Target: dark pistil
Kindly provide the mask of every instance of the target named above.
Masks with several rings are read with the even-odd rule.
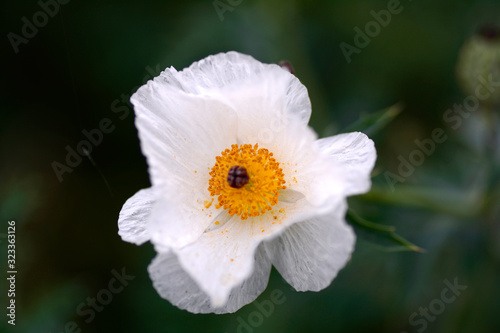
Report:
[[[228,183],[231,187],[236,188],[241,188],[249,182],[250,178],[247,172],[246,168],[242,167],[244,166],[239,166],[235,165],[230,168],[228,173],[227,180]]]

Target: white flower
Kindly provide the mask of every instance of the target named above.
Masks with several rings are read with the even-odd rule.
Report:
[[[136,121],[142,150],[147,159],[152,187],[138,192],[125,203],[119,217],[119,233],[123,240],[139,245],[150,240],[158,253],[149,267],[149,272],[155,288],[161,296],[180,308],[195,313],[220,313],[233,312],[252,301],[266,288],[272,264],[297,291],[318,291],[327,287],[349,259],[354,247],[355,236],[350,226],[345,223],[346,196],[367,192],[371,185],[370,174],[375,162],[376,154],[373,142],[361,133],[352,133],[316,140],[316,134],[307,126],[311,113],[311,106],[306,89],[295,76],[276,65],[263,64],[246,55],[230,52],[208,57],[179,72],[170,67],[140,88],[131,98],[136,114]]]

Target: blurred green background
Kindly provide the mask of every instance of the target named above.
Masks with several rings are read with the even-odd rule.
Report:
[[[484,149],[480,110],[462,121],[464,126],[453,130],[442,118],[446,110],[465,101],[456,79],[455,68],[461,46],[484,23],[500,23],[499,1],[401,1],[401,12],[347,63],[339,45],[343,42],[354,45],[355,29],[375,20],[369,12],[387,9],[388,1],[278,1],[222,0],[215,2],[222,14],[215,8],[214,1],[71,1],[64,3],[15,54],[8,33],[22,35],[23,16],[30,20],[42,7],[35,1],[2,1],[1,19],[4,57],[0,94],[0,252],[1,276],[6,276],[7,221],[16,220],[17,314],[15,327],[7,324],[7,279],[0,278],[0,332],[323,332],[491,332],[500,331],[500,233],[498,207],[498,166],[493,157],[498,151],[498,145]],[[273,290],[283,291],[286,301],[276,305],[268,317],[253,303],[229,315],[194,315],[178,309],[161,299],[153,288],[146,269],[155,252],[149,243],[140,247],[121,241],[117,233],[117,217],[123,203],[138,190],[150,186],[145,160],[139,147],[132,109],[127,99],[138,87],[170,65],[179,70],[208,55],[229,50],[241,51],[269,64],[286,59],[294,65],[297,76],[308,88],[313,107],[311,124],[321,137],[338,133],[361,117],[400,102],[404,107],[400,115],[373,136],[379,154],[372,193],[349,201],[360,215],[374,222],[396,226],[398,234],[425,249],[425,253],[391,251],[360,238],[350,263],[340,273],[330,287],[318,293],[297,293],[273,270],[268,288],[256,301],[269,301]],[[392,192],[384,175],[398,172],[399,156],[406,158],[416,149],[414,141],[429,138],[435,128],[442,128],[449,138]],[[84,137],[81,130],[97,129],[102,118],[109,118],[115,127],[72,172],[63,174],[61,183],[53,171],[52,162],[65,163],[67,145],[74,149]],[[122,268],[135,278],[91,319],[76,309],[101,292]],[[450,303],[442,303],[442,292],[456,280],[467,287]],[[419,312],[431,306],[438,315],[427,317]]]

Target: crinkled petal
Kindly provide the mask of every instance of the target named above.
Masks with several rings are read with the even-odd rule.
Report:
[[[273,217],[265,215],[262,219],[255,217],[243,221],[239,218],[233,218],[222,227],[205,233],[195,242],[179,249],[173,249],[181,265],[197,284],[203,292],[209,296],[212,306],[217,307],[223,306],[227,301],[231,290],[247,279],[254,270],[255,256],[256,250],[263,240],[281,232],[284,226],[278,222],[271,224],[268,219]]]
[[[147,159],[152,185],[158,188],[158,198],[151,214],[150,232],[155,242],[163,244],[164,247],[181,246],[198,238],[210,221],[210,212],[203,209],[204,203],[208,198],[207,186],[209,177],[208,171],[215,162],[215,157],[231,143],[236,142],[237,130],[236,114],[231,108],[219,101],[205,97],[189,95],[181,91],[173,94],[168,82],[160,77],[140,88],[132,98],[137,116],[136,121],[143,152]]]
[[[208,210],[204,210],[204,201],[203,192],[196,191],[195,184],[191,187],[180,190],[177,196],[168,192],[158,199],[151,213],[149,228],[149,232],[151,236],[151,240],[158,252],[163,252],[173,248],[179,248],[196,241],[207,228],[213,220]]]
[[[301,193],[310,204],[313,209],[319,214],[329,211],[336,201],[342,198],[341,193],[336,186],[340,173],[333,172],[332,167],[324,154],[322,154],[315,144],[317,136],[313,130],[306,126],[302,126],[296,122],[291,121],[279,131],[273,132],[272,141],[269,145],[265,146],[271,151],[283,170],[287,188],[294,191]]]
[[[173,93],[167,82],[163,82],[163,77],[159,77],[139,89],[131,98],[136,114],[136,122],[142,150],[147,159],[151,178],[153,185],[177,185],[190,186],[207,178],[206,171],[215,162],[214,157],[227,147],[228,142],[235,142],[237,137],[237,119],[235,111],[220,101],[206,97],[195,96],[180,92]]]
[[[138,245],[142,244],[150,239],[150,235],[147,227],[152,207],[155,201],[155,197],[153,188],[149,188],[145,189],[142,189],[126,201],[119,214],[118,225],[119,229],[118,234],[121,236],[122,240]]]
[[[311,216],[324,214],[329,211],[344,199],[343,186],[337,186],[343,182],[343,168],[331,162],[326,154],[322,153],[316,144],[316,133],[310,128],[290,119],[279,130],[270,132],[270,143],[261,146],[267,148],[280,163],[280,167],[283,171],[287,189],[283,191],[281,201],[289,202],[303,197],[306,203],[300,201],[301,209],[295,211],[302,216],[300,217],[287,214],[294,222],[301,221]],[[294,198],[290,197],[290,193],[294,193]]]
[[[328,215],[293,224],[280,237],[264,243],[273,264],[287,282],[299,291],[318,291],[328,287],[338,273],[345,265],[349,259],[354,248],[355,240],[355,235],[351,227],[344,222],[344,217],[347,203],[343,202],[340,206]]]
[[[302,128],[306,127],[310,114],[311,106],[308,98],[307,91],[297,78],[278,66],[268,65],[265,71],[253,75],[242,80],[238,83],[218,90],[221,99],[225,99],[227,104],[238,112],[238,138],[241,143],[256,142],[263,146],[273,143],[279,133],[287,129],[291,122],[297,122]],[[301,98],[297,99],[294,94],[299,91]]]
[[[249,118],[258,119],[264,117],[263,122],[276,114],[290,116],[300,120],[304,126],[308,123],[311,113],[311,106],[307,90],[294,75],[274,64],[263,64],[250,56],[233,51],[213,55],[194,63],[190,67],[178,72],[174,68],[170,68],[161,74],[172,86],[179,90],[194,94],[213,96],[230,102],[245,124]]]
[[[271,264],[267,256],[263,250],[258,250],[255,259],[255,268],[253,274],[240,285],[231,290],[227,303],[223,306],[219,307],[213,307],[208,295],[202,291],[198,285],[182,267],[174,253],[170,252],[158,254],[151,264],[148,269],[155,288],[161,296],[169,301],[174,305],[182,309],[195,313],[232,313],[256,299],[266,288],[271,268]]]
[[[317,145],[322,152],[327,155],[332,164],[336,165],[341,167],[343,176],[341,184],[345,195],[355,195],[368,192],[371,186],[371,180],[370,175],[375,163],[377,155],[373,141],[364,134],[360,132],[352,132],[321,139],[317,141]]]

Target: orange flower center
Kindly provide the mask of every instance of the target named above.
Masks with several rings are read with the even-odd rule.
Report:
[[[210,171],[209,190],[211,196],[217,196],[217,203],[215,207],[226,209],[231,216],[238,215],[244,220],[252,216],[258,216],[272,209],[278,202],[280,190],[286,189],[283,171],[271,152],[267,149],[259,149],[257,143],[253,146],[249,144],[240,145],[234,144],[231,148],[222,151],[220,156],[216,156],[216,162]]]

